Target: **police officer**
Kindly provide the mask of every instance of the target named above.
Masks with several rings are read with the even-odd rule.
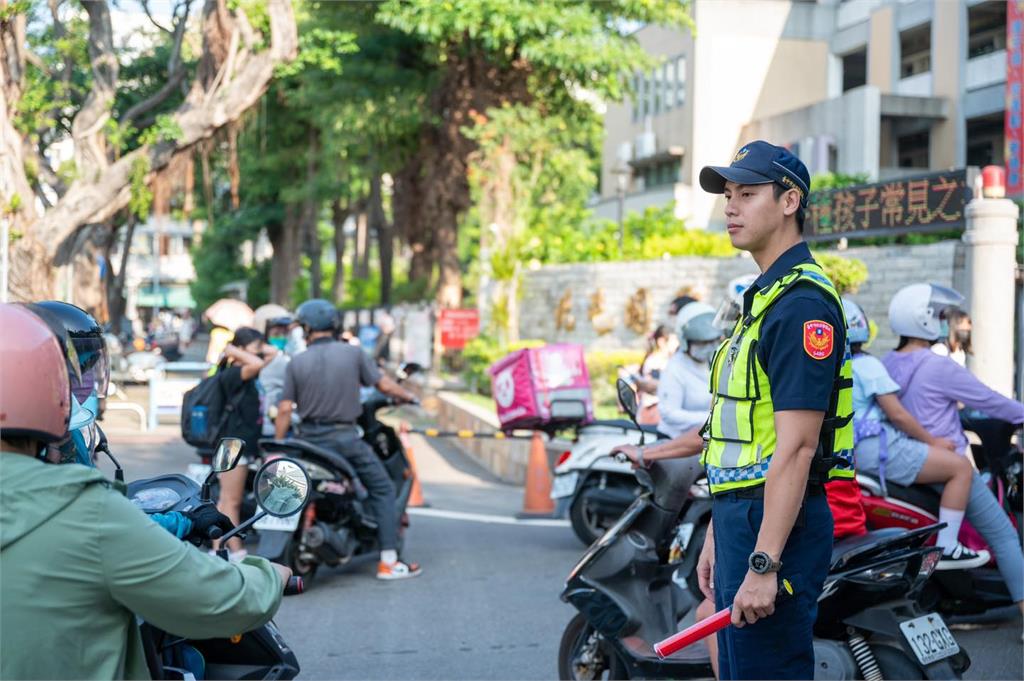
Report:
[[[713,359],[711,373],[712,409],[704,429],[705,449],[702,458],[714,498],[712,523],[697,567],[701,588],[721,609],[731,604],[733,625],[718,635],[721,679],[809,679],[814,677],[812,635],[817,600],[827,574],[832,547],[833,523],[823,488],[828,479],[852,478],[852,370],[841,303],[835,288],[814,260],[801,235],[811,180],[804,164],[786,149],[759,140],[741,147],[728,167],[703,167],[699,180],[704,191],[724,195],[728,234],[734,246],[749,252],[762,272],[744,294],[741,316]],[[777,600],[783,577],[794,586],[795,596]]]
[[[338,313],[331,303],[322,299],[311,299],[298,307],[297,316],[305,331],[308,346],[304,352],[297,354],[287,366],[284,385],[275,423],[276,438],[283,439],[291,426],[292,404],[296,403],[301,418],[300,433],[303,439],[338,452],[351,463],[370,494],[369,504],[378,523],[378,534],[381,551],[377,577],[384,580],[396,580],[417,576],[421,571],[418,565],[400,561],[397,554],[398,524],[395,488],[379,457],[363,440],[357,420],[361,413],[360,386],[375,386],[382,392],[404,402],[417,402],[416,397],[379,371],[368,355],[357,346],[335,340],[338,323]]]

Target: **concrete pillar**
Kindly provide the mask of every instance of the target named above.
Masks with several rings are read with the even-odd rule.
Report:
[[[1018,208],[1012,201],[1005,199],[974,199],[966,207],[967,226],[962,238],[966,248],[966,280],[968,284],[968,309],[973,321],[972,339],[973,355],[968,357],[968,368],[985,384],[1008,397],[1013,397],[1014,369],[1014,338],[1018,331],[1015,321],[1015,251],[1018,240],[1017,230]]]

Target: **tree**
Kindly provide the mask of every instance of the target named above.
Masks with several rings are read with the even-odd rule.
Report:
[[[0,167],[0,197],[19,237],[13,244],[11,266],[12,292],[15,298],[34,299],[52,296],[53,266],[62,247],[86,225],[105,222],[129,204],[132,173],[143,163],[150,174],[164,169],[175,155],[190,149],[242,115],[257,101],[272,79],[275,68],[293,59],[297,49],[296,26],[290,0],[268,0],[262,7],[264,31],[256,32],[242,8],[228,9],[227,0],[206,0],[202,11],[202,51],[184,101],[170,114],[158,118],[137,137],[138,146],[117,158],[110,147],[112,108],[118,88],[119,61],[113,45],[109,11],[105,0],[92,0],[83,4],[89,19],[88,46],[92,77],[89,93],[72,118],[71,135],[74,142],[76,167],[72,179],[64,188],[49,186],[59,197],[53,205],[38,213],[24,166],[24,137],[14,129],[13,118],[18,112],[24,90],[26,61],[38,61],[27,48],[25,30],[30,3],[0,0],[0,42],[3,46],[1,85],[4,97],[0,115],[0,155],[9,160]],[[124,112],[121,122],[138,123],[176,90],[166,87]],[[174,16],[186,15],[192,0],[180,0]],[[169,80],[180,79],[175,55]],[[182,39],[178,33],[173,41],[179,50]],[[185,30],[183,20],[172,31]]]
[[[448,308],[461,305],[462,287],[458,247],[458,223],[471,204],[468,170],[475,143],[465,134],[475,115],[506,105],[534,106],[545,115],[559,115],[569,123],[587,117],[588,106],[579,95],[587,91],[607,100],[620,100],[625,93],[625,72],[651,62],[632,37],[623,35],[619,28],[626,20],[682,26],[692,26],[685,3],[668,0],[595,0],[573,3],[527,0],[475,0],[457,3],[428,0],[388,0],[378,11],[378,20],[426,42],[440,78],[427,103],[431,115],[421,126],[418,153],[403,177],[403,205],[408,211],[408,237],[413,249],[413,272],[427,271],[426,254],[431,254],[439,267],[438,303]]]

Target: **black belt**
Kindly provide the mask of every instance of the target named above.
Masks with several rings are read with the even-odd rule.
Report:
[[[765,484],[721,492],[713,494],[713,499],[731,497],[742,499],[763,499],[765,492]],[[824,485],[809,483],[805,489],[804,498],[819,496],[825,494],[825,490]]]
[[[308,419],[303,419],[301,424],[327,427],[344,428],[342,427],[353,428],[357,427],[357,424],[353,422],[343,422]]]

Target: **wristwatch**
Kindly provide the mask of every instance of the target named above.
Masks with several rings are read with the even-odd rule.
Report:
[[[750,570],[756,574],[762,575],[772,572],[778,572],[782,566],[782,561],[773,561],[770,555],[762,551],[756,551],[751,553],[748,559],[748,566]]]

